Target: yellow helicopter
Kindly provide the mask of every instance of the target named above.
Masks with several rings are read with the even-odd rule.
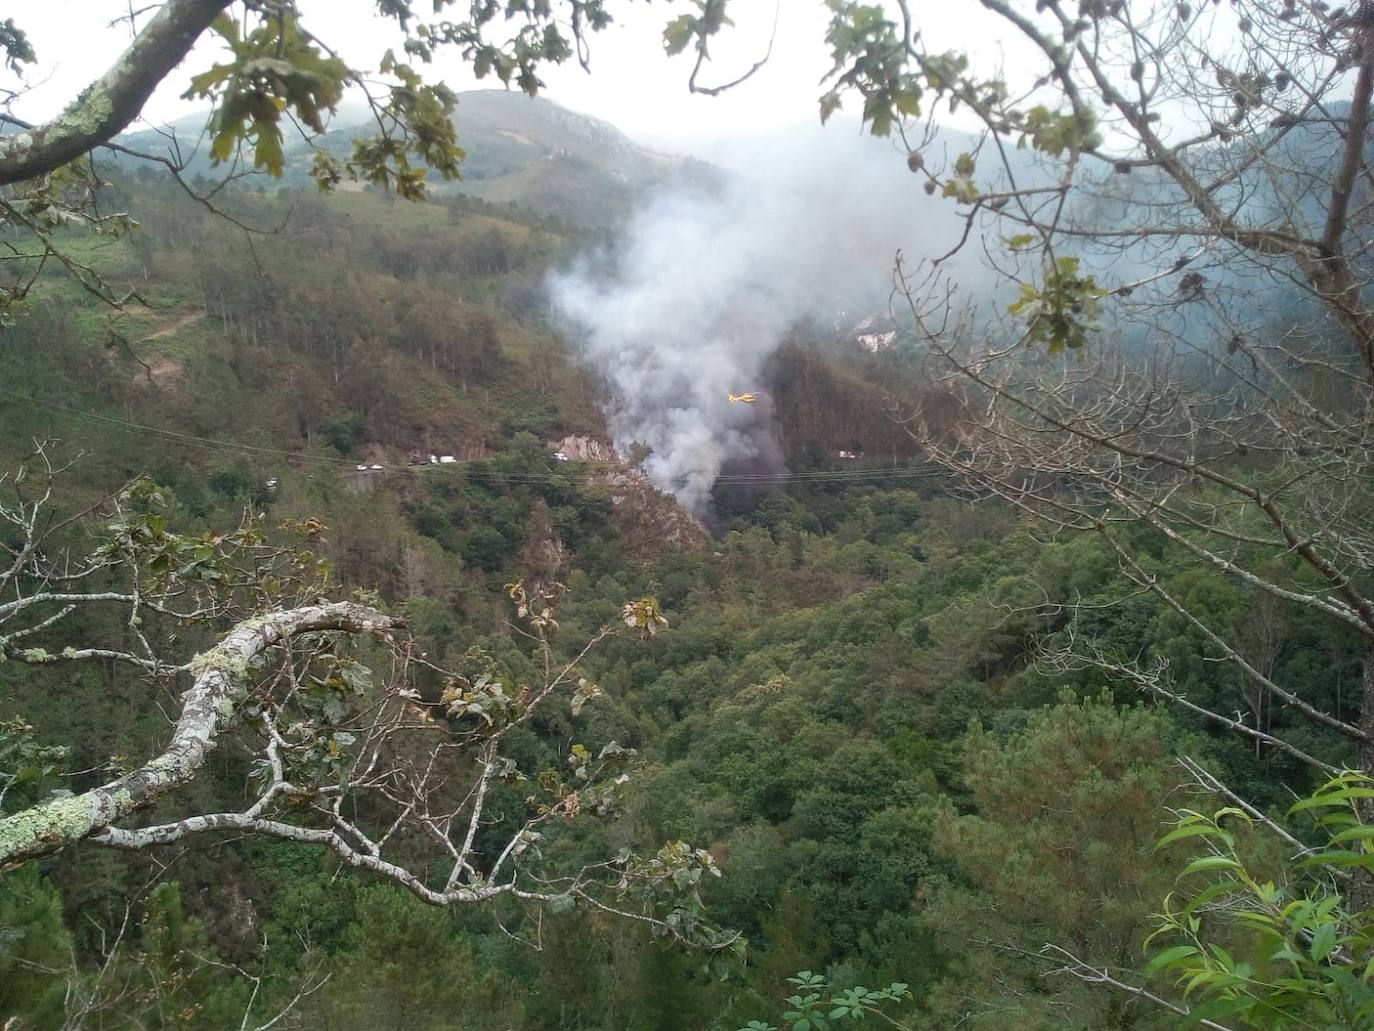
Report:
[[[751,404],[756,403],[757,397],[756,393],[746,392],[737,395],[733,393],[727,393],[728,402]]]

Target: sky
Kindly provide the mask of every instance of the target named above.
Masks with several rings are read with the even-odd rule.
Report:
[[[605,119],[635,139],[654,146],[714,157],[726,140],[816,122],[820,82],[830,63],[824,40],[826,10],[814,0],[735,0],[730,10],[737,26],[714,45],[712,72],[699,80],[706,85],[736,77],[766,52],[776,16],[777,36],[769,62],[753,79],[717,98],[690,94],[686,86],[692,63],[689,54],[670,59],[662,53],[661,30],[676,8],[662,4],[619,4],[624,19],[593,39],[592,75],[573,64],[547,70],[545,96],[567,107]],[[38,54],[38,66],[29,75],[33,89],[14,106],[15,114],[36,122],[54,115],[92,79],[111,65],[130,38],[127,25],[109,25],[129,8],[129,0],[39,0],[13,16],[30,37]],[[357,68],[375,68],[382,52],[391,44],[371,0],[299,0],[305,22]],[[980,61],[988,67],[1008,62],[993,21],[974,4],[918,5],[922,31],[934,46],[964,48],[976,38]],[[214,62],[214,48],[204,44],[165,83],[144,110],[148,120],[161,123],[195,112],[197,105],[179,99],[191,74]],[[430,73],[459,90],[500,85],[493,78],[479,83],[455,55],[440,61]]]

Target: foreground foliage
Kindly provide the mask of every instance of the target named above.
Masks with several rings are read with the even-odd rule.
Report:
[[[821,1031],[851,1023],[860,1023],[870,1016],[899,1028],[905,1027],[885,1011],[889,1003],[900,1003],[912,998],[908,985],[897,981],[883,988],[871,989],[860,986],[847,987],[832,984],[822,975],[807,971],[802,971],[787,979],[798,991],[784,1000],[791,1008],[780,1014],[786,1031]],[[754,1020],[739,1031],[779,1031],[778,1027],[765,1021]]]
[[[1318,843],[1295,853],[1275,880],[1256,868],[1240,842],[1257,824],[1256,814],[1232,805],[1207,813],[1186,810],[1160,845],[1183,840],[1207,847],[1179,873],[1180,887],[1168,896],[1150,941],[1157,950],[1145,970],[1172,981],[1181,991],[1191,1020],[1239,1021],[1253,1027],[1367,1027],[1374,1019],[1374,958],[1374,914],[1352,907],[1349,895],[1351,872],[1374,867],[1374,830],[1361,817],[1359,800],[1374,797],[1374,781],[1361,773],[1347,770],[1289,808],[1289,816],[1309,818]]]

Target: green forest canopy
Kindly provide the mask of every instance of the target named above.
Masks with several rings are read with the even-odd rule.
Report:
[[[420,229],[371,194],[316,202],[229,189],[216,214],[178,177],[107,173],[123,204],[101,207],[84,154],[113,138],[196,35],[214,25],[233,55],[192,87],[215,102],[216,153],[279,172],[282,113],[316,130],[350,77],[285,9],[250,6],[232,27],[219,4],[171,0],[102,85],[61,119],[0,141],[5,229],[21,258],[7,295],[5,452],[10,466],[4,617],[3,836],[12,858],[48,854],[4,875],[1,1007],[34,1026],[294,1021],[303,1026],[731,1027],[766,1014],[793,1027],[879,1009],[912,1026],[1152,1026],[1191,1014],[1227,1026],[1366,1025],[1368,787],[1374,737],[1368,427],[1374,339],[1366,298],[1365,147],[1374,53],[1359,17],[1296,4],[1165,5],[1151,19],[1117,5],[988,6],[1044,55],[1046,80],[1029,99],[1010,84],[973,78],[961,56],[927,54],[907,9],[831,3],[835,69],[821,111],[854,94],[874,132],[908,131],[937,98],[970,108],[988,131],[983,146],[943,165],[913,149],[913,183],[944,194],[980,243],[1001,251],[1017,295],[997,329],[1024,344],[991,363],[973,346],[986,325],[904,277],[898,297],[922,366],[859,366],[820,333],[781,352],[771,375],[807,410],[864,403],[853,377],[898,384],[915,405],[907,428],[926,465],[911,487],[820,480],[761,497],[717,495],[724,534],[705,551],[655,555],[602,490],[548,456],[558,433],[600,431],[586,386],[522,295],[519,282],[584,242],[568,227],[463,201]],[[314,166],[323,187],[350,176],[422,201],[426,176],[456,170],[451,95],[392,63],[377,138]],[[437,32],[405,5],[382,6],[412,31],[411,61],[454,44],[478,66],[533,92],[541,62],[567,59],[608,10],[517,5],[522,32],[492,46],[498,4]],[[426,434],[478,438],[484,459],[446,479],[408,476],[364,496],[347,490],[353,460]],[[416,831],[384,840],[387,806],[414,795],[466,815],[438,835],[458,852],[445,884]],[[229,730],[203,773],[190,745],[154,768],[183,676],[200,678],[198,729],[224,719]],[[230,220],[287,203],[316,214],[335,247],[271,238],[251,257]],[[664,44],[705,58],[726,7],[708,1],[669,22]],[[259,836],[162,851],[188,833],[187,807]],[[789,426],[793,459],[825,462],[824,419]],[[733,945],[749,940],[746,966],[709,966],[681,944]],[[1008,151],[1024,142],[1055,174],[1024,187]],[[158,304],[208,313],[178,325],[137,307],[122,281]],[[399,630],[387,649],[330,635],[339,629]],[[300,456],[269,491],[259,465],[266,454]],[[15,68],[34,56],[8,20],[0,37]],[[68,463],[54,436],[99,448],[100,462]],[[491,892],[504,862],[517,862],[532,887]],[[1330,835],[1313,873],[1284,859]],[[1118,346],[1143,324],[1151,362]],[[357,777],[359,756],[384,756],[386,776]],[[913,399],[938,380],[944,419]],[[58,847],[82,837],[147,853]],[[113,328],[81,296],[125,309]],[[338,878],[329,853],[375,876]],[[1157,848],[1172,809],[1186,833]],[[494,614],[514,602],[526,636]],[[904,984],[866,1002],[846,990]],[[113,826],[145,805],[151,824]]]

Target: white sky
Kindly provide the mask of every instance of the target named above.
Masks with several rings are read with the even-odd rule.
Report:
[[[594,37],[591,76],[574,64],[545,72],[547,98],[611,122],[633,137],[656,146],[711,155],[722,138],[738,138],[801,123],[816,123],[820,80],[830,66],[823,36],[827,13],[819,0],[780,0],[777,37],[770,63],[747,83],[717,98],[690,95],[686,85],[692,59],[686,54],[670,60],[661,51],[662,26],[681,6],[622,4],[623,22]],[[15,114],[38,121],[56,114],[85,85],[110,65],[129,40],[128,26],[109,27],[109,22],[128,9],[128,0],[26,0],[11,16],[28,32],[38,54],[38,67],[28,75],[35,88],[15,105]],[[374,70],[383,50],[392,43],[371,0],[299,0],[305,22],[355,67]],[[974,50],[978,66],[987,71],[1005,62],[994,20],[973,3],[916,4],[922,30],[932,46]],[[774,0],[735,0],[730,11],[738,25],[716,44],[714,66],[700,81],[706,85],[736,77],[764,53],[774,18]],[[147,104],[144,115],[158,123],[194,112],[198,106],[179,99],[191,74],[214,62],[214,48],[204,43]],[[429,72],[458,90],[500,86],[493,78],[479,83],[456,56],[446,57]],[[0,85],[11,84],[0,74]]]

